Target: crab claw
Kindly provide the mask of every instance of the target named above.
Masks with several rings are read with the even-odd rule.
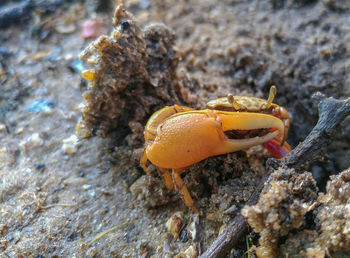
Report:
[[[282,136],[284,132],[284,124],[280,119],[273,116],[260,113],[236,112],[230,112],[211,110],[200,110],[198,111],[191,111],[175,114],[165,120],[162,124],[157,127],[156,137],[148,143],[146,150],[147,158],[158,167],[178,169],[187,167],[209,157],[236,151],[248,148],[252,146],[262,144],[273,139],[273,138]],[[257,129],[271,129],[266,135],[254,137],[246,139],[230,139],[225,135],[225,131],[234,130],[255,130]]]
[[[222,154],[236,151],[244,149],[267,142],[284,135],[284,124],[280,119],[273,116],[260,113],[238,112],[222,112],[218,112],[218,117],[222,125],[222,131],[237,130],[271,129],[270,132],[265,135],[244,139],[228,139],[225,135],[225,138],[220,146],[216,150],[218,154]]]

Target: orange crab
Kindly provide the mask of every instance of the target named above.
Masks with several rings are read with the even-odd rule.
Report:
[[[257,145],[262,144],[276,157],[281,157],[290,151],[290,147],[285,141],[288,131],[290,121],[288,113],[285,109],[272,102],[276,93],[276,88],[272,85],[268,100],[251,97],[242,97],[229,95],[225,98],[220,98],[207,103],[207,109],[197,110],[187,107],[176,105],[164,107],[153,114],[148,121],[144,129],[145,147],[140,163],[145,172],[149,173],[146,166],[148,160],[158,167],[167,188],[178,192],[186,205],[195,212],[199,213],[187,188],[180,175],[184,169],[211,156],[219,155],[244,149]],[[170,175],[169,169],[173,169]]]

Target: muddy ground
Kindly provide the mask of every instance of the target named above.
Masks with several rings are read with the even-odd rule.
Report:
[[[350,15],[349,2],[340,0],[306,1],[271,1],[163,1],[131,0],[125,2],[125,9],[134,15],[130,28],[139,28],[136,34],[157,43],[146,45],[144,50],[152,57],[157,56],[145,50],[158,50],[164,34],[165,54],[157,57],[154,63],[167,64],[167,70],[161,66],[149,68],[146,57],[145,72],[129,78],[123,74],[111,74],[118,85],[118,79],[139,78],[131,84],[150,100],[143,103],[142,98],[135,101],[133,92],[117,97],[126,102],[122,105],[116,104],[116,122],[103,123],[98,119],[89,122],[91,135],[104,136],[80,140],[75,137],[75,128],[81,117],[83,94],[92,86],[79,75],[86,63],[79,61],[78,55],[92,42],[81,37],[83,21],[97,17],[104,21],[107,36],[113,30],[112,19],[116,4],[105,1],[21,1],[23,14],[8,0],[0,5],[0,178],[0,252],[3,257],[134,257],[139,256],[170,257],[188,250],[192,246],[198,254],[205,251],[218,234],[243,206],[265,172],[265,163],[270,155],[259,146],[248,150],[210,158],[191,167],[184,173],[184,179],[201,213],[198,225],[193,226],[196,217],[182,202],[177,195],[167,190],[153,166],[149,165],[152,175],[147,177],[139,166],[139,160],[143,145],[142,129],[148,118],[155,110],[175,102],[201,109],[208,100],[224,96],[228,93],[266,98],[270,85],[276,85],[278,92],[275,102],[287,108],[292,118],[288,141],[293,147],[304,139],[317,121],[317,105],[310,97],[317,91],[341,99],[350,97]],[[350,167],[350,120],[346,119],[334,137],[325,157],[308,168],[316,180],[318,189],[324,192],[328,178]],[[182,211],[185,226],[176,241],[168,231],[166,223],[173,213]],[[247,242],[244,238],[231,255],[235,257],[246,256]],[[295,238],[311,236],[293,231],[288,240],[283,236],[278,244],[285,246]],[[94,237],[114,227],[114,230],[92,243]],[[310,221],[304,220],[303,228],[313,229]],[[252,232],[250,245],[258,244],[256,236]],[[151,31],[146,25],[164,23]],[[9,6],[15,10],[8,15],[5,9]],[[140,71],[140,65],[125,71]],[[125,88],[130,90],[130,83],[126,81]],[[163,94],[163,87],[171,87]],[[156,89],[159,81],[162,89]],[[146,107],[142,111],[139,103]]]

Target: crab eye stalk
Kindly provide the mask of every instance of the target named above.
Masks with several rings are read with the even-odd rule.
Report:
[[[232,106],[235,110],[240,110],[242,108],[240,104],[235,100],[233,95],[232,94],[228,94],[227,96],[227,100]]]
[[[271,107],[273,101],[277,93],[277,89],[275,85],[273,85],[270,87],[269,96],[267,100],[265,108],[267,109]]]

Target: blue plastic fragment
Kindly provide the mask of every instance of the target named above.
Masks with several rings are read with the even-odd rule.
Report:
[[[77,60],[73,62],[71,66],[77,73],[80,73],[85,70],[85,68],[83,62],[79,60]]]
[[[25,110],[28,112],[33,112],[37,113],[42,112],[51,112],[53,107],[56,105],[56,100],[54,99],[38,99],[33,102],[33,103],[28,106],[27,106]]]

